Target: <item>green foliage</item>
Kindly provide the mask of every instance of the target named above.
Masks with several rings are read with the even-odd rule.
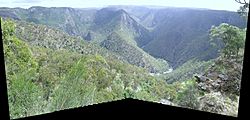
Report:
[[[235,12],[231,12],[208,10],[190,10],[186,9],[184,10],[174,9],[168,8],[170,9],[154,10],[148,10],[151,12],[140,11],[146,13],[144,14],[139,13],[135,10],[130,14],[137,14],[141,19],[140,23],[144,23],[144,25],[148,27],[153,28],[152,33],[154,33],[152,40],[142,48],[146,51],[152,56],[157,57],[164,58],[174,68],[180,67],[182,65],[186,62],[195,58],[202,60],[209,60],[218,57],[218,52],[217,52],[219,48],[214,49],[209,43],[209,36],[208,32],[212,25],[218,25],[223,22],[234,25],[240,27],[246,27],[245,21]],[[231,19],[225,19],[227,18],[233,18]]]
[[[42,88],[34,83],[29,78],[34,76],[24,73],[19,73],[12,77],[10,84],[8,86],[8,98],[9,102],[10,114],[11,118],[16,118],[39,114],[43,112],[43,110],[45,103],[43,97],[42,99],[43,93],[43,92]]]
[[[199,93],[197,85],[195,80],[188,80],[186,81],[182,83],[181,82],[182,86],[182,87],[178,94],[178,95],[175,101],[177,102],[177,104],[183,107],[186,107],[194,109],[198,109],[199,107],[199,103],[198,98],[200,93]]]
[[[11,20],[7,20],[5,21],[1,20],[3,37],[4,54],[6,67],[7,77],[8,81],[10,79],[11,75],[13,75],[16,73],[23,71],[35,71],[37,68],[37,64],[32,56],[32,52],[31,51],[26,43],[20,40],[14,35],[15,29],[15,24]]]
[[[85,106],[89,102],[88,98],[91,93],[95,88],[89,83],[87,83],[87,79],[86,78],[87,76],[86,71],[87,73],[85,65],[84,60],[80,59],[66,74],[63,80],[59,81],[62,83],[58,85],[56,89],[52,95],[52,99],[53,101],[51,106],[52,108],[52,110],[58,110],[65,109],[73,107]]]
[[[15,25],[12,21],[8,20],[6,20],[1,22],[3,31],[2,30],[3,34],[4,52],[6,69],[8,85],[8,94],[10,110],[10,114],[11,118],[14,118],[27,116],[36,114],[40,112],[42,112],[43,102],[42,98],[43,94],[43,92],[41,88],[37,83],[37,70],[38,64],[35,60],[29,47],[26,43],[18,39],[14,34],[15,29]]]
[[[241,29],[235,26],[230,25],[226,23],[223,23],[216,27],[214,26],[213,25],[210,31],[211,41],[213,41],[217,39],[222,40],[223,44],[224,42],[224,47],[222,51],[221,51],[223,55],[222,56],[229,59],[235,57],[237,58],[239,53],[239,50],[242,48],[244,48],[246,32],[246,29]]]
[[[167,69],[168,69],[168,65],[166,61],[162,59],[156,59],[151,56],[135,45],[135,44],[128,42],[132,40],[127,40],[130,38],[128,38],[123,35],[120,34],[122,33],[112,32],[107,38],[107,39],[101,42],[101,46],[109,50],[119,54],[121,57],[123,59],[127,61],[128,61],[128,63],[141,67],[148,69],[150,71],[154,72],[158,71],[161,72]]]
[[[199,94],[194,80],[190,80],[196,71],[203,72],[211,62],[203,62],[194,60],[186,61],[192,58],[186,56],[195,53],[195,57],[198,53],[194,52],[200,50],[205,46],[206,51],[203,55],[205,56],[211,52],[206,49],[207,45],[199,41],[208,36],[201,34],[196,34],[192,33],[187,36],[180,34],[176,35],[191,39],[193,35],[201,36],[190,41],[179,41],[180,44],[174,46],[179,52],[174,52],[174,56],[179,54],[179,58],[174,59],[177,63],[186,62],[184,65],[170,73],[157,76],[151,76],[148,72],[162,72],[168,69],[168,63],[162,59],[156,59],[139,48],[151,41],[148,31],[138,24],[124,11],[119,11],[112,17],[100,14],[101,17],[110,17],[102,21],[103,20],[95,21],[95,25],[91,25],[93,21],[81,16],[81,14],[88,14],[78,10],[79,14],[73,14],[74,10],[69,8],[61,9],[57,11],[53,8],[48,8],[33,7],[28,10],[34,11],[31,16],[25,16],[29,13],[20,13],[19,17],[32,23],[28,23],[23,21],[16,21],[16,27],[13,21],[7,20],[2,23],[3,28],[4,48],[8,82],[9,98],[11,117],[15,118],[25,116],[83,106],[126,98],[133,98],[151,101],[158,101],[165,99],[175,102],[181,106],[193,108],[198,108],[197,98]],[[161,30],[152,32],[155,34],[159,31],[159,35],[154,42],[159,41],[159,48],[166,47],[164,42],[160,41],[167,38],[175,40],[176,36],[167,37],[164,35],[166,30],[160,26]],[[81,38],[90,26],[95,26],[90,31],[96,28],[100,28],[91,35],[95,35],[93,39],[97,44],[85,41]],[[167,49],[162,50],[155,49],[158,53],[173,52],[171,46]],[[245,35],[241,31],[236,40]],[[189,46],[184,50],[178,50],[185,45]],[[101,27],[97,24],[103,22],[106,24]],[[238,48],[242,48],[241,43],[237,44]],[[99,41],[105,48],[99,47]],[[181,28],[176,28],[177,34]],[[171,28],[177,26],[169,24]],[[79,35],[80,37],[70,36],[72,35]],[[46,25],[39,25],[33,23],[45,24]],[[93,19],[94,13],[89,19]],[[171,45],[176,43],[170,41]],[[60,30],[51,27],[61,28]],[[101,35],[102,31],[106,34]],[[66,18],[69,18],[65,24]],[[189,29],[184,32],[190,32]],[[198,27],[197,30],[203,29]],[[58,14],[64,12],[66,14]],[[171,32],[166,35],[173,34]],[[189,49],[193,49],[190,53]],[[52,27],[44,26],[51,25]],[[197,44],[197,46],[192,45]]]
[[[103,43],[105,47],[106,48],[100,47],[100,46],[93,43],[86,42],[86,41],[82,39],[77,37],[73,37],[67,34],[62,31],[46,26],[42,25],[38,25],[30,23],[22,22],[17,22],[18,26],[16,32],[19,37],[33,46],[37,46],[57,50],[64,49],[68,50],[72,52],[76,52],[84,55],[88,55],[99,54],[105,57],[105,59],[117,59],[121,61],[127,62],[134,65],[140,66],[144,66],[148,69],[163,70],[167,69],[168,66],[166,61],[162,60],[158,60],[147,54],[145,52],[134,45],[131,45],[128,43],[123,39],[118,34],[114,35],[113,34],[110,36],[110,40],[105,40]]]
[[[90,35],[94,38],[89,42],[94,42],[99,43],[106,39],[112,32],[119,32],[119,35],[128,43],[133,45],[137,44],[137,48],[145,49],[149,54],[144,53],[145,57],[139,61],[144,61],[151,66],[161,70],[161,67],[157,67],[157,61],[151,58],[152,56],[162,58],[170,62],[173,67],[177,67],[189,60],[195,57],[201,60],[208,60],[217,57],[217,49],[210,49],[211,47],[208,43],[208,36],[207,32],[212,25],[217,25],[223,22],[239,26],[247,26],[237,13],[225,11],[201,10],[186,10],[189,12],[185,12],[182,10],[174,10],[177,8],[163,9],[152,9],[137,7],[125,7],[124,10],[111,9],[107,8],[99,10],[93,9],[89,9],[57,8],[36,7],[32,7],[28,9],[14,8],[1,8],[0,12],[2,16],[6,16],[23,21],[46,25],[55,28],[57,28],[73,36],[78,36],[82,38],[88,38],[89,31],[94,32]],[[67,48],[72,49],[81,53],[89,53],[89,51],[82,47],[71,45],[75,43],[71,41],[61,43],[61,41],[65,41],[64,34],[60,33],[60,34],[53,33],[50,29],[44,29],[48,31],[46,34],[38,35],[44,32],[35,30],[42,27],[35,27],[26,32],[22,32],[28,37],[20,39],[24,40],[29,38],[37,40],[36,42],[32,41],[32,45],[40,45],[45,47],[49,47],[53,49],[62,48],[66,44]],[[57,45],[53,40],[48,38],[55,37],[59,40]],[[90,53],[98,51],[96,48]],[[131,63],[138,65],[137,61]],[[233,18],[231,19],[220,19],[222,18]],[[45,40],[43,44],[39,42]],[[125,59],[130,56],[127,56],[122,58]],[[121,9],[120,5],[117,9]],[[130,51],[131,53],[135,53],[134,51]],[[151,31],[146,28],[151,28]],[[29,36],[32,32],[34,34]],[[22,24],[17,26],[23,26]],[[62,37],[56,37],[58,36],[64,36]]]
[[[185,80],[190,79],[192,78],[194,74],[200,74],[206,71],[210,64],[211,66],[212,62],[213,61],[206,61],[208,62],[202,61],[198,61],[200,60],[193,59],[188,61],[184,64],[172,72],[168,74],[159,76],[161,78],[166,80],[168,84],[169,83],[173,83],[177,81],[181,82],[183,81],[187,81]]]
[[[37,72],[39,73],[38,80],[40,84],[41,82],[44,91],[45,91],[46,94],[43,96],[47,99],[49,99],[49,97],[52,92],[57,84],[59,84],[61,80],[65,77],[66,73],[68,73],[70,69],[76,61],[77,61],[82,57],[78,54],[74,53],[64,50],[60,50],[52,51],[54,50],[38,47],[33,47],[32,50],[35,55],[34,56],[38,62],[39,66],[38,70]]]

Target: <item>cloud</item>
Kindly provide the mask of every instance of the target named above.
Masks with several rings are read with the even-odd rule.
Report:
[[[13,3],[39,3],[43,1],[44,0],[17,0],[13,1]]]

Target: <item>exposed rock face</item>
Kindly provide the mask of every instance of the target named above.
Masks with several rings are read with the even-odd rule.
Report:
[[[242,63],[240,63],[230,60],[224,60],[218,59],[216,62],[217,65],[213,65],[207,72],[201,75],[196,75],[195,77],[197,80],[199,88],[200,89],[207,92],[219,92],[229,94],[234,94],[239,95],[240,91],[240,85],[242,70]]]
[[[225,115],[234,116],[236,117],[238,113],[238,103],[239,99],[238,97],[236,101],[233,101],[229,98],[223,95],[219,92],[211,92],[213,93],[209,93],[200,98],[200,108],[198,109],[205,111],[216,113],[222,114]]]
[[[205,95],[199,98],[200,105],[199,110],[216,113],[225,115],[234,116],[236,117],[238,113],[238,106],[240,90],[240,86],[242,70],[242,63],[235,60],[224,60],[220,58],[218,58],[213,65],[209,68],[207,72],[201,75],[196,75],[195,77],[198,84],[198,87],[200,90],[205,92]]]

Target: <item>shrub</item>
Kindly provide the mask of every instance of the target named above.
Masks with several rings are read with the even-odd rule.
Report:
[[[196,82],[194,81],[196,80],[189,80],[182,83],[182,89],[178,94],[176,100],[175,100],[177,104],[183,107],[186,107],[194,109],[198,109],[199,107],[199,103],[198,99],[199,93]]]

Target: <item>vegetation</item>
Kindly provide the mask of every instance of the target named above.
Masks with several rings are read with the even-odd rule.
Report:
[[[246,29],[241,29],[235,26],[223,23],[216,27],[213,25],[210,31],[210,35],[213,46],[217,44],[213,43],[217,40],[221,40],[223,43],[223,47],[220,52],[221,56],[217,58],[214,62],[205,73],[200,76],[196,76],[197,78],[199,89],[204,92],[203,96],[199,97],[200,105],[199,109],[202,110],[221,114],[233,116],[237,116],[238,112],[238,107],[240,91],[241,76],[245,44]],[[248,5],[245,1],[246,5]]]
[[[169,101],[172,105],[213,112],[229,115],[237,115],[237,105],[238,101],[246,31],[244,21],[237,14],[233,12],[202,10],[193,10],[187,9],[188,12],[179,11],[174,8],[157,10],[153,9],[137,8],[126,8],[126,11],[115,8],[106,8],[99,10],[85,10],[69,8],[54,8],[32,7],[28,9],[14,8],[0,8],[0,16],[12,19],[4,19],[1,23],[3,32],[4,53],[7,77],[10,112],[11,118],[16,118],[76,107],[80,107],[105,102],[129,98],[158,102],[161,101]],[[174,67],[173,71],[168,71],[170,67]],[[144,9],[145,11],[138,12],[138,9]],[[213,45],[217,46],[216,48],[210,47]],[[191,18],[183,21],[186,18]],[[209,42],[209,35],[211,39]]]
[[[36,114],[39,110],[43,110],[38,105],[39,103],[42,107],[42,98],[43,92],[41,86],[38,84],[37,79],[37,74],[38,64],[32,56],[33,53],[32,53],[27,44],[16,37],[14,33],[15,29],[15,25],[13,22],[9,21],[5,21],[1,23],[1,25],[3,29],[2,34],[3,32],[4,53],[6,68],[8,88],[8,92],[9,98],[8,96],[11,115],[14,117],[19,116],[19,117],[31,115]]]
[[[246,28],[245,20],[239,16],[236,12],[229,12],[209,10],[200,10],[188,9],[182,10],[167,8],[164,9],[156,10],[155,11],[151,10],[142,15],[143,19],[139,22],[144,22],[144,20],[151,20],[150,23],[155,24],[152,31],[153,35],[153,39],[147,44],[142,48],[151,55],[157,57],[162,58],[168,61],[169,65],[173,67],[173,68],[177,68],[181,66],[185,63],[195,58],[202,61],[206,61],[217,58],[219,56],[218,51],[222,47],[214,48],[212,47],[209,41],[209,31],[212,25],[218,26],[223,22],[232,25],[236,26],[240,28]],[[216,44],[220,44],[219,40]]]
[[[226,57],[224,58],[227,59],[238,58],[239,53],[241,49],[245,49],[244,48],[246,33],[246,29],[241,29],[235,26],[230,25],[225,23],[223,23],[217,27],[213,26],[212,27],[210,31],[210,35],[212,39],[210,40],[215,41],[213,40],[217,39],[221,40],[224,44],[224,47],[221,52],[222,53],[222,57]]]
[[[197,85],[198,85],[194,79],[190,79],[192,80],[188,80],[182,83],[184,87],[183,86],[182,92],[181,90],[177,97],[177,101],[178,105],[183,106],[181,107],[186,107],[194,109],[198,109],[200,104],[199,101],[198,97],[201,96],[202,92],[201,94],[200,91],[198,89]]]
[[[238,3],[243,5],[241,6],[240,7],[237,11],[245,20],[246,18],[246,23],[248,19],[249,6],[249,2],[248,2],[245,0],[244,1],[240,0],[234,0]]]
[[[126,42],[114,42],[112,46],[111,47],[113,48],[109,48],[108,44],[104,47],[91,43],[88,42],[81,38],[71,36],[64,32],[60,30],[50,27],[48,27],[44,25],[40,25],[24,22],[22,22],[16,21],[18,25],[17,24],[16,33],[18,37],[19,37],[33,46],[39,46],[48,48],[56,50],[61,49],[65,49],[69,50],[73,52],[77,52],[81,54],[87,55],[92,54],[100,54],[106,58],[109,59],[117,59],[121,61],[125,62],[138,66],[142,66],[142,63],[149,71],[152,70],[159,71],[163,71],[168,68],[168,66],[166,62],[158,60],[147,54],[143,51],[136,47]],[[119,47],[125,46],[127,48],[125,52],[121,53],[123,49],[117,49],[120,51],[114,50],[116,46]],[[110,37],[113,41],[116,37],[120,39],[115,41],[119,41],[124,40],[119,36],[115,37],[111,35]],[[160,67],[159,68],[159,64],[164,64]],[[131,56],[136,56],[134,55],[138,55],[137,57],[133,57]],[[104,40],[107,41],[111,41],[109,40]]]
[[[16,37],[15,28],[15,23],[10,20],[5,20],[1,23],[3,27],[4,49],[7,76],[9,94],[10,112],[11,118],[15,118],[22,117],[70,108],[84,106],[106,101],[110,101],[128,98],[135,98],[145,100],[158,101],[162,98],[174,99],[177,93],[172,85],[168,85],[165,81],[157,79],[149,75],[147,69],[135,66],[121,61],[117,59],[107,60],[108,59],[99,54],[82,54],[66,48],[56,49],[48,48],[45,46],[35,45],[28,41],[32,39],[22,40]]]
[[[193,59],[194,60],[191,60],[187,62],[180,67],[175,70],[172,72],[168,74],[162,76],[167,82],[168,83],[173,83],[177,81],[182,82],[182,81],[186,81],[187,79],[191,79],[193,78],[195,74],[201,74],[207,70],[208,68],[213,62],[212,60],[210,61],[204,62],[206,61],[201,61]]]
[[[218,49],[211,49],[212,47],[209,43],[209,34],[208,32],[212,25],[218,25],[223,22],[242,28],[246,26],[246,22],[236,12],[205,10],[185,9],[185,10],[173,8],[155,9],[144,7],[129,7],[115,6],[110,8],[96,9],[85,9],[61,8],[32,7],[28,9],[16,8],[11,9],[9,8],[0,8],[0,16],[12,18],[18,20],[40,24],[59,29],[72,36],[77,36],[87,40],[87,41],[100,45],[102,41],[107,40],[107,37],[114,32],[118,33],[121,38],[127,42],[125,43],[133,46],[140,51],[136,50],[140,54],[144,54],[148,62],[152,62],[147,66],[154,66],[154,64],[159,63],[150,56],[163,59],[168,62],[168,64],[174,68],[176,68],[188,61],[194,58],[207,61],[218,57]],[[138,65],[138,63],[132,63],[130,64]],[[151,70],[157,73],[158,70]],[[39,36],[39,38],[43,38],[43,36]],[[130,56],[122,56],[126,58]],[[154,69],[160,69],[159,67]],[[139,61],[143,60],[138,59]],[[29,31],[25,32],[25,34]]]

